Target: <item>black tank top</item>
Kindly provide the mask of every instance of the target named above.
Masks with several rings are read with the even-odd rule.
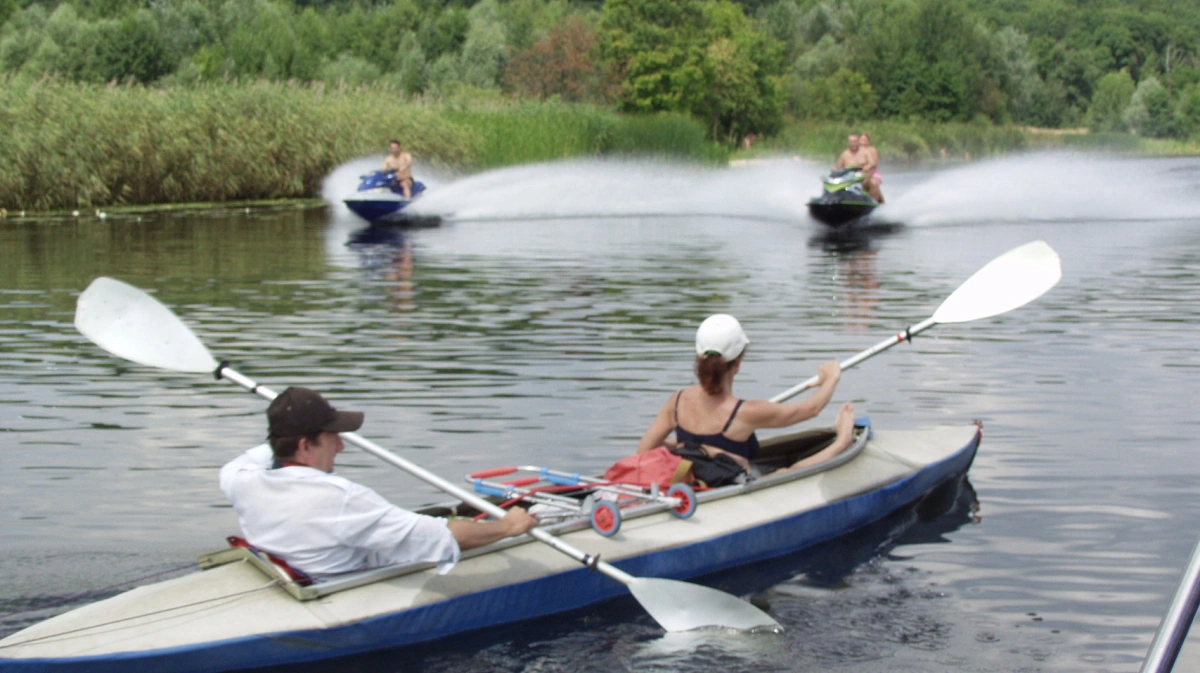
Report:
[[[759,445],[756,435],[752,433],[746,441],[735,441],[725,436],[724,432],[728,430],[737,414],[744,400],[739,399],[735,408],[719,434],[694,434],[679,426],[678,406],[683,390],[679,390],[676,397],[675,408],[676,424],[675,428],[676,440],[682,443],[692,443],[712,446],[744,457],[750,460],[755,458],[759,449]]]

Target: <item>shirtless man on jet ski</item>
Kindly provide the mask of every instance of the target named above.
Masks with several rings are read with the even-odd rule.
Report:
[[[400,141],[393,139],[390,143],[390,153],[385,159],[382,170],[396,173],[397,182],[401,187],[405,199],[412,199],[413,182],[412,171],[413,159],[410,153],[403,151]]]
[[[848,149],[842,152],[834,165],[834,170],[852,167],[857,167],[866,177],[865,182],[873,198],[882,204],[883,199],[876,180],[878,160],[877,155],[871,147],[862,145],[860,136],[852,133],[848,138]]]

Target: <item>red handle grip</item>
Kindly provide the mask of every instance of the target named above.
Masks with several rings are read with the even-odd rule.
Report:
[[[491,469],[478,471],[469,475],[470,478],[475,479],[483,479],[510,474],[518,471],[518,468],[514,467],[501,467]]]

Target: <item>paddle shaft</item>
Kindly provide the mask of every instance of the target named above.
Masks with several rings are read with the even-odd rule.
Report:
[[[505,510],[482,498],[399,456],[354,432],[339,433],[345,440],[429,484],[498,519],[505,516]],[[636,580],[633,576],[574,547],[539,528],[529,530],[529,535],[586,566],[595,569],[626,586],[630,586]],[[216,372],[217,378],[225,378],[270,401],[277,397],[277,393],[221,363]]]
[[[1141,673],[1168,673],[1172,670],[1200,604],[1200,541],[1195,547],[1166,614],[1165,614],[1153,639],[1146,658],[1141,669]]]
[[[898,344],[911,339],[911,337],[937,324],[939,324],[931,317],[855,355],[845,360],[840,363],[841,369],[846,370]],[[770,401],[777,403],[782,402],[808,389],[818,386],[819,376],[815,376],[771,398]]]

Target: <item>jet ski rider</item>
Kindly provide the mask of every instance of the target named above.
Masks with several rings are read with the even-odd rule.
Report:
[[[862,137],[857,134],[850,134],[848,138],[848,149],[843,151],[834,164],[833,169],[856,168],[865,175],[864,181],[872,197],[879,203],[883,203],[883,198],[878,184],[883,181],[877,170],[878,164],[878,155],[872,146],[862,144]]]
[[[405,199],[411,199],[414,181],[412,175],[413,158],[410,153],[404,151],[399,140],[394,139],[389,142],[390,152],[384,160],[382,170],[395,173],[396,179],[402,190]]]

